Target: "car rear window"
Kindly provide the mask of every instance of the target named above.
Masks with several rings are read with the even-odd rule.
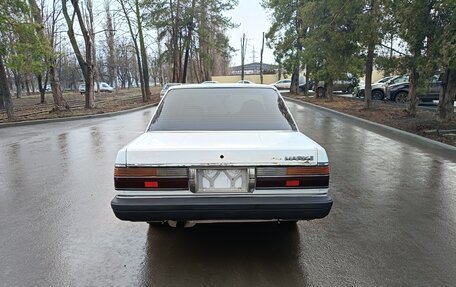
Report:
[[[180,89],[170,90],[157,109],[149,127],[149,131],[184,131],[251,130],[296,130],[296,127],[281,97],[273,89],[251,88],[190,88],[188,89]]]

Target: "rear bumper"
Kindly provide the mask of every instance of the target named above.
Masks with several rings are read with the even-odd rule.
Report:
[[[300,220],[307,220],[323,218],[329,214],[333,202],[330,196],[257,196],[219,197],[190,197],[168,198],[146,198],[124,197],[115,197],[111,203],[112,208],[117,218],[128,221],[155,221],[174,220],[178,221],[191,220],[264,220],[277,219]]]

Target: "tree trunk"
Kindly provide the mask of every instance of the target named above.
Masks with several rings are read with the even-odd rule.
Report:
[[[0,83],[0,110],[1,110],[5,109],[4,98],[3,92],[4,92],[2,87],[3,87],[2,83]],[[1,78],[0,81],[2,80]],[[8,84],[7,85],[8,87]]]
[[[379,9],[378,0],[370,0],[370,8],[369,15],[371,19],[368,24],[368,33],[367,37],[368,41],[367,46],[367,56],[365,68],[365,84],[364,107],[366,109],[372,109],[372,75],[374,58],[374,54],[376,43],[375,29],[377,29],[377,22]]]
[[[373,63],[375,44],[372,40],[369,40],[365,70],[365,87],[364,108],[369,110],[372,106],[372,79]]]
[[[84,39],[85,49],[85,59],[83,58],[78,45],[75,35],[73,27],[74,15],[71,19],[68,13],[66,4],[67,0],[62,0],[62,11],[66,20],[68,29],[67,33],[79,64],[83,74],[84,75],[86,91],[85,92],[85,108],[90,109],[95,107],[94,96],[94,64],[92,52],[93,52],[92,45],[92,38],[88,30],[81,11],[78,0],[71,0],[72,5],[74,9],[74,14],[78,21],[80,29]]]
[[[31,93],[30,88],[28,75],[27,74],[25,81],[26,92],[27,96],[30,96]]]
[[[54,108],[52,108],[56,111],[60,111],[66,109],[68,110],[70,108],[67,102],[63,97],[62,93],[61,88],[59,77],[55,68],[54,63],[51,62],[49,65],[49,77],[53,96],[54,104]]]
[[[189,22],[188,24],[187,22],[187,31],[188,29],[187,38],[185,44],[185,49],[184,64],[183,69],[181,82],[184,83],[188,82],[187,81],[187,74],[189,57],[190,47],[191,45],[192,33],[195,26],[194,21],[195,4],[195,0],[192,0],[191,13],[191,18]]]
[[[74,18],[70,18],[67,8],[67,1],[69,0],[62,0],[62,11],[67,24],[68,29],[67,34],[79,65],[81,69],[83,76],[84,79],[87,78],[87,63],[85,62],[81,52],[79,48],[73,27],[73,24]],[[73,2],[76,0],[71,0],[72,5],[75,5]],[[78,5],[77,1],[76,5]]]
[[[40,85],[41,90],[40,91],[42,103],[44,102],[44,95],[46,90],[47,82],[47,77],[49,76],[53,97],[54,102],[54,106],[53,111],[59,111],[65,109],[69,109],[69,106],[66,101],[63,97],[60,85],[60,81],[55,66],[56,62],[52,54],[46,61],[48,65],[48,71],[46,75],[46,79],[42,88],[41,83]],[[52,33],[49,40],[47,36],[46,36],[43,28],[44,24],[39,8],[35,0],[31,0],[29,1],[31,8],[32,14],[34,21],[40,26],[37,26],[36,30],[39,35],[42,42],[54,53],[54,39],[55,21],[52,25]],[[54,21],[55,19],[53,14]]]
[[[187,74],[189,57],[189,53],[190,47],[188,46],[186,46],[185,51],[184,62],[182,76],[181,82],[184,83],[188,82],[187,81]],[[187,41],[190,42],[191,40],[191,33],[192,33],[190,29],[188,31],[188,37]],[[185,44],[187,45],[191,44],[189,43]]]
[[[290,92],[297,95],[299,92],[299,67],[295,67],[295,68],[292,75],[290,88]]]
[[[282,62],[280,61],[278,61],[278,80],[281,80],[282,76]]]
[[[133,30],[132,24],[124,3],[123,0],[120,0],[119,3],[120,3],[129,28],[129,30],[133,43],[135,51],[138,68],[140,76],[140,82],[142,97],[143,101],[146,101],[146,93],[144,81],[142,72],[141,56],[139,48],[137,41],[137,38]],[[129,75],[126,80],[127,80],[129,89],[131,86],[131,78]],[[124,84],[125,86],[125,81]]]
[[[306,66],[305,79],[306,82],[305,83],[304,95],[307,96],[308,96],[308,94],[310,87],[310,82],[309,77],[310,79],[310,74],[308,66]]]
[[[16,88],[16,98],[21,98],[22,94],[21,73],[13,70],[14,83]]]
[[[409,77],[410,84],[409,91],[406,104],[406,110],[410,117],[415,117],[417,113],[418,98],[417,97],[417,90],[419,75],[416,68],[414,67],[413,67],[410,72],[410,79]]]
[[[177,0],[176,7],[176,13],[174,19],[175,19],[173,27],[172,40],[172,46],[173,68],[173,72],[172,79],[173,77],[173,82],[179,82],[179,78],[178,57],[178,38],[179,22],[179,18],[180,0]],[[171,14],[172,12],[172,1],[170,0]]]
[[[10,90],[8,84],[6,73],[6,71],[3,60],[3,57],[0,53],[0,92],[2,96],[3,100],[3,104],[6,110],[8,119],[10,120],[14,120],[15,118],[15,114],[12,99]]]
[[[260,55],[260,83],[263,84],[263,61],[264,45],[265,34],[263,31],[262,38],[262,45]]]
[[[110,85],[117,88],[116,71],[116,65],[117,67],[116,58],[115,35],[114,31],[114,27],[112,17],[109,6],[109,2],[105,2],[105,9],[107,21],[106,22],[106,26],[107,30],[106,35],[106,39],[108,50],[108,80]]]
[[[196,81],[198,84],[200,81],[200,79],[199,74],[197,68],[197,63],[195,62],[193,62],[193,68]]]
[[[326,81],[325,82],[325,96],[330,100],[328,101],[333,101],[333,81],[334,80],[330,79]]]
[[[144,101],[150,100],[151,96],[149,84],[149,69],[148,65],[147,54],[145,44],[142,27],[142,22],[139,7],[139,0],[135,0],[136,8],[136,13],[138,29],[138,34],[140,45],[141,56],[142,72],[140,69],[140,73],[142,73],[144,85],[145,97],[143,100]]]
[[[0,90],[0,110],[3,110],[5,107],[3,99],[3,92],[4,91]]]
[[[32,90],[32,93],[35,93],[36,92],[35,85],[34,81],[33,80],[33,76],[30,82]]]
[[[47,84],[43,83],[42,75],[40,74],[38,74],[37,77],[38,84],[38,88],[40,93],[40,102],[41,104],[45,103],[45,99],[46,85]]]
[[[245,60],[245,56],[247,45],[247,40],[245,36],[245,33],[243,33],[243,35],[241,39],[241,80],[244,80],[244,72],[245,72],[244,68]]]
[[[442,121],[447,122],[451,121],[454,117],[454,105],[456,93],[456,69],[451,68],[447,68],[444,75],[441,92],[440,91],[438,110],[439,119]]]

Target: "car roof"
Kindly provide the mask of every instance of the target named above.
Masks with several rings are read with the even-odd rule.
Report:
[[[177,86],[170,87],[170,90],[183,89],[215,89],[232,88],[253,89],[259,89],[257,88],[264,89],[269,89],[276,90],[276,88],[272,86],[268,85],[260,84],[253,84],[247,85],[239,83],[225,83],[221,84],[213,84],[209,85],[193,84],[189,84]]]

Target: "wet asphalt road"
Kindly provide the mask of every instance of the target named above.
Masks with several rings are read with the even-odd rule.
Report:
[[[455,286],[456,279],[456,157],[430,149],[426,149],[373,132],[337,116],[288,102],[301,130],[327,148],[332,166],[331,191],[335,203],[329,216],[323,220],[298,223],[296,227],[289,228],[275,224],[234,224],[200,225],[189,229],[151,228],[145,223],[120,222],[114,216],[109,205],[113,195],[113,165],[116,151],[144,130],[153,111],[142,111],[107,119],[86,120],[0,129],[0,286]]]

